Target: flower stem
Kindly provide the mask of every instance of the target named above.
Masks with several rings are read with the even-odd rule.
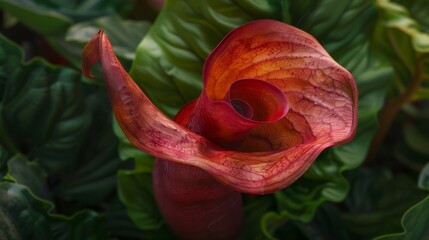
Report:
[[[379,119],[380,126],[375,134],[373,138],[366,158],[364,163],[369,164],[375,157],[377,153],[381,147],[393,123],[393,121],[403,105],[410,102],[415,94],[419,89],[423,78],[424,70],[423,66],[424,62],[429,56],[429,54],[424,54],[419,56],[416,60],[416,64],[414,69],[414,73],[409,86],[403,93],[389,102],[385,104],[383,108],[380,112]]]

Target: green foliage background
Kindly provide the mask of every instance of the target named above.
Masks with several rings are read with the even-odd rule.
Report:
[[[246,219],[241,239],[421,239],[429,236],[429,150],[429,28],[427,0],[324,0],[318,1],[258,0],[229,0],[211,1],[189,0],[168,0],[159,14],[154,8],[150,15],[150,1],[88,0],[56,1],[52,0],[0,0],[3,17],[0,40],[0,239],[177,239],[164,222],[153,198],[151,184],[152,158],[131,146],[114,120],[101,79],[89,80],[80,75],[80,58],[82,47],[100,28],[104,28],[118,56],[138,84],[160,109],[171,117],[186,103],[197,97],[202,88],[201,73],[205,59],[218,42],[232,29],[252,20],[266,18],[279,20],[296,26],[314,35],[334,58],[354,75],[359,89],[359,124],[355,139],[348,144],[326,150],[304,176],[290,187],[266,196],[244,196]],[[95,69],[96,76],[101,76],[101,69]]]

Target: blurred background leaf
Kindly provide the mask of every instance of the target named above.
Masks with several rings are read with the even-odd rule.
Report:
[[[104,217],[92,211],[81,211],[76,213],[72,216],[67,216],[50,213],[54,210],[52,204],[33,195],[25,186],[18,184],[6,182],[0,182],[0,235],[1,239],[9,240],[28,239],[40,240],[49,239],[71,239],[75,240],[84,239],[107,239],[107,231]]]
[[[429,222],[429,196],[423,200],[415,205],[406,212],[402,218],[401,222],[403,228],[403,232],[401,233],[390,234],[382,236],[376,238],[376,240],[403,240],[424,239],[429,236],[429,230],[428,226]]]
[[[154,18],[162,5],[151,5],[149,1],[87,0],[56,1],[52,0],[0,0],[3,20],[2,33],[12,36],[25,52],[5,37],[0,37],[0,180],[0,239],[107,239],[107,235],[115,239],[176,239],[159,215],[153,196],[151,182],[153,158],[133,147],[112,117],[110,106],[102,84],[100,67],[92,69],[99,79],[89,80],[79,75],[81,48],[100,28],[104,28],[117,54],[138,84],[165,113],[172,116],[186,103],[197,97],[202,88],[201,75],[205,59],[227,32],[240,25],[255,19],[267,18],[280,20],[298,27],[314,35],[335,59],[355,76],[359,91],[359,124],[355,139],[348,144],[326,150],[302,178],[287,189],[265,196],[244,195],[246,219],[242,239],[367,239],[389,233],[383,239],[416,239],[426,234],[428,201],[417,202],[427,196],[429,155],[428,150],[429,49],[428,0],[344,0],[301,1],[279,0],[226,0],[218,1],[168,0],[153,25],[145,20]],[[370,141],[390,124],[382,118],[386,115],[392,121],[392,129],[378,145]],[[379,112],[395,100],[396,111],[390,116]],[[367,157],[372,150],[376,153],[370,162]],[[35,228],[27,228],[29,221],[37,223]],[[80,80],[98,84],[89,86]]]

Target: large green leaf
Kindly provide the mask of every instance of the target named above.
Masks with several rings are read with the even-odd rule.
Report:
[[[72,201],[76,201],[88,205],[97,204],[113,193],[116,187],[116,173],[123,163],[119,159],[117,151],[117,146],[118,142],[111,127],[112,117],[110,106],[104,88],[96,87],[92,87],[87,90],[92,93],[87,95],[86,102],[91,114],[91,121],[89,129],[85,134],[84,143],[76,159],[72,164],[68,166],[67,171],[52,177],[56,183],[52,188],[53,194],[65,200]]]
[[[19,152],[26,155],[32,163],[24,164],[16,159],[12,159],[9,164],[9,174],[13,179],[16,175],[29,176],[34,166],[41,167],[46,173],[45,185],[49,180],[50,191],[39,191],[32,187],[31,180],[16,181],[28,185],[37,196],[48,198],[57,197],[65,201],[76,201],[82,204],[94,204],[98,203],[111,194],[116,186],[116,172],[122,163],[118,158],[116,149],[117,139],[114,135],[111,125],[111,109],[105,91],[99,87],[86,87],[85,91],[92,94],[85,94],[79,74],[70,69],[51,66],[39,59],[32,61],[27,64],[22,64],[22,54],[17,47],[4,38],[0,38],[0,48],[3,52],[3,60],[0,90],[2,98],[0,104],[0,128],[7,130],[2,132],[0,139],[2,145],[11,153]]]
[[[81,211],[70,217],[51,213],[53,210],[53,204],[35,197],[25,186],[13,183],[1,182],[0,185],[0,238],[7,240],[32,239],[37,240],[56,239],[60,240],[64,239],[71,240],[89,239],[87,240],[107,239],[107,230],[105,226],[105,218],[92,211]]]
[[[89,126],[90,116],[85,106],[84,97],[80,81],[80,74],[70,69],[54,67],[39,59],[26,63],[22,63],[23,56],[18,47],[0,35],[0,98],[0,127],[3,131],[0,137],[0,142],[12,152],[21,152],[27,154],[30,160],[36,160],[48,174],[57,173],[75,160],[83,142],[83,138]]]
[[[411,206],[415,204],[428,194],[417,188],[415,180],[404,174],[397,174],[393,175],[390,171],[383,169],[360,169],[349,172],[348,176],[352,185],[350,193],[344,203],[342,216],[346,224],[354,239],[369,239],[380,235],[384,233],[397,232],[401,230],[400,220],[403,213]]]
[[[125,205],[129,216],[137,226],[145,232],[145,239],[176,239],[165,223],[157,207],[153,194],[151,182],[152,174],[145,171],[136,170],[134,171],[128,171],[122,170],[118,172],[118,186],[119,196],[121,200]]]
[[[127,213],[126,209],[122,202],[118,198],[114,198],[110,203],[108,207],[106,215],[107,215],[107,225],[111,237],[119,239],[128,239],[132,240],[145,239],[145,231],[137,227],[129,217]]]
[[[429,235],[429,195],[426,198],[409,209],[403,216],[401,221],[403,229],[402,233],[391,234],[383,236],[376,238],[376,240],[407,240],[422,239],[426,239]]]
[[[40,168],[36,162],[31,162],[23,156],[18,154],[8,161],[8,173],[5,177],[5,180],[11,181],[28,187],[35,196],[48,200],[52,201],[51,195],[47,184],[46,177],[47,177],[43,170]]]

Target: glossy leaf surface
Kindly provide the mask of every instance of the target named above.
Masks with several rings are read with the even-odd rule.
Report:
[[[75,160],[78,152],[82,145],[81,140],[89,127],[90,117],[86,108],[80,83],[80,75],[70,69],[54,67],[39,59],[32,61],[27,64],[23,63],[23,55],[18,47],[2,36],[0,36],[0,57],[2,73],[1,77],[0,94],[1,98],[0,107],[0,126],[2,133],[0,140],[12,153],[21,152],[27,154],[31,160],[37,158],[38,163],[44,168],[47,173],[56,173]],[[62,156],[59,161],[58,155]]]
[[[37,181],[29,178],[32,174],[38,176],[40,171],[44,182],[52,181],[48,194],[37,194],[41,192],[30,187],[37,196],[49,198],[55,196],[64,199],[78,201],[89,204],[100,201],[113,192],[115,185],[116,172],[121,164],[115,151],[116,139],[111,128],[111,119],[106,97],[95,92],[86,98],[79,74],[71,69],[54,67],[39,59],[24,64],[22,54],[18,47],[2,36],[0,42],[1,58],[4,63],[1,68],[0,105],[1,110],[0,123],[1,132],[0,139],[2,153],[1,172],[7,173],[13,178],[15,174],[26,177],[24,183],[28,186]],[[21,164],[20,158],[27,159],[29,163]],[[12,157],[18,153],[25,155],[20,157]],[[103,100],[107,104],[103,106]]]

